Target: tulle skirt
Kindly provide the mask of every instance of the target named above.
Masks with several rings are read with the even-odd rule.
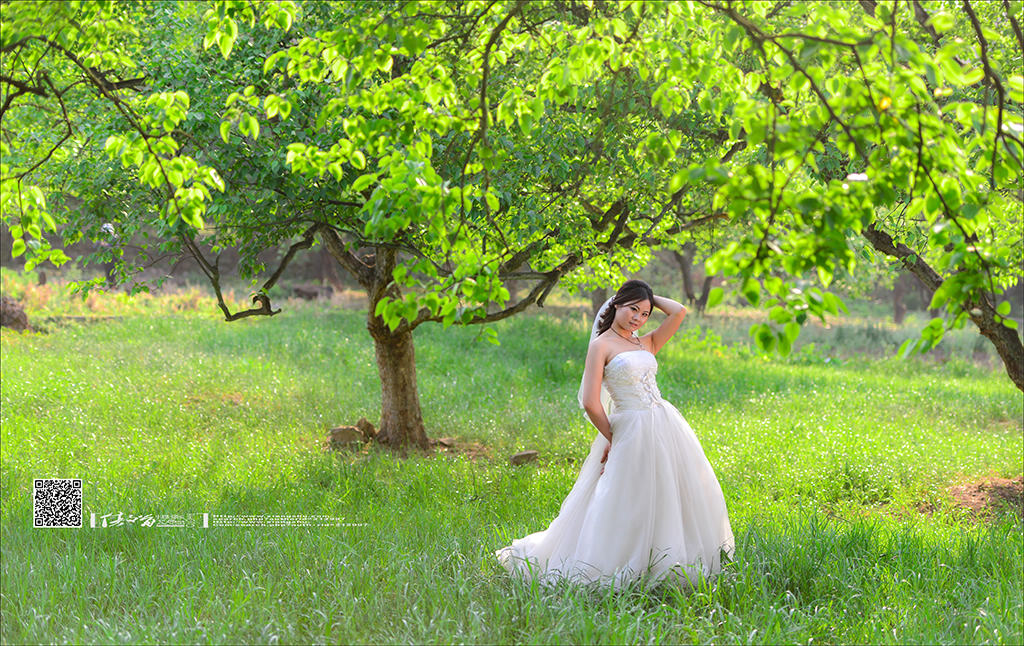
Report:
[[[722,490],[695,434],[680,413],[669,402],[662,401],[644,409],[615,411],[610,416],[613,440],[603,474],[600,460],[608,441],[598,432],[576,481],[549,528],[512,541],[510,545],[496,551],[496,557],[509,573],[524,580],[551,584],[562,580],[618,588],[638,582],[653,585],[671,580],[687,587],[720,571],[722,555],[732,558],[734,542]]]

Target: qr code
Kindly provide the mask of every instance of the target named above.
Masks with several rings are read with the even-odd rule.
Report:
[[[35,479],[33,493],[34,526],[39,528],[82,527],[82,479]]]

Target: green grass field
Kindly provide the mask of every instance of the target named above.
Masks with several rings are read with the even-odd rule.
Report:
[[[486,343],[477,330],[424,325],[416,332],[418,381],[428,434],[484,444],[492,459],[442,455],[398,458],[375,446],[353,452],[322,451],[328,427],[379,417],[379,385],[363,312],[294,304],[277,317],[226,324],[203,299],[181,307],[108,306],[123,318],[86,325],[51,325],[49,334],[0,332],[2,562],[0,643],[425,643],[637,643],[641,642],[792,643],[1020,643],[1024,637],[1024,529],[1017,511],[999,507],[977,516],[953,503],[948,487],[990,476],[1017,477],[1024,471],[1023,400],[1004,373],[963,361],[908,361],[850,352],[835,361],[812,350],[787,359],[765,359],[727,340],[730,317],[718,317],[718,331],[694,317],[660,355],[659,386],[693,426],[723,486],[737,543],[736,558],[720,577],[688,593],[669,588],[596,594],[577,587],[533,588],[508,580],[491,554],[513,538],[545,528],[557,513],[594,435],[575,400],[590,321],[577,314],[521,316],[497,325],[501,346]],[[326,514],[355,524],[349,527],[167,528],[133,526],[66,530],[32,528],[33,478],[82,477],[86,523],[90,514]],[[540,450],[539,462],[513,468],[506,457],[522,448]]]

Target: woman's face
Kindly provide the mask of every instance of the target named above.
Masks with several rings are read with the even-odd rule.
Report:
[[[617,326],[630,333],[636,331],[646,323],[651,311],[651,304],[649,300],[645,299],[632,303],[616,306],[616,314],[614,320]]]

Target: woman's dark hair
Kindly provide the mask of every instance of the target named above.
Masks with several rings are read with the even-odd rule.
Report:
[[[599,321],[597,331],[599,335],[610,329],[616,313],[615,306],[633,303],[647,299],[653,307],[654,297],[652,289],[645,281],[634,279],[624,283],[615,294]]]

